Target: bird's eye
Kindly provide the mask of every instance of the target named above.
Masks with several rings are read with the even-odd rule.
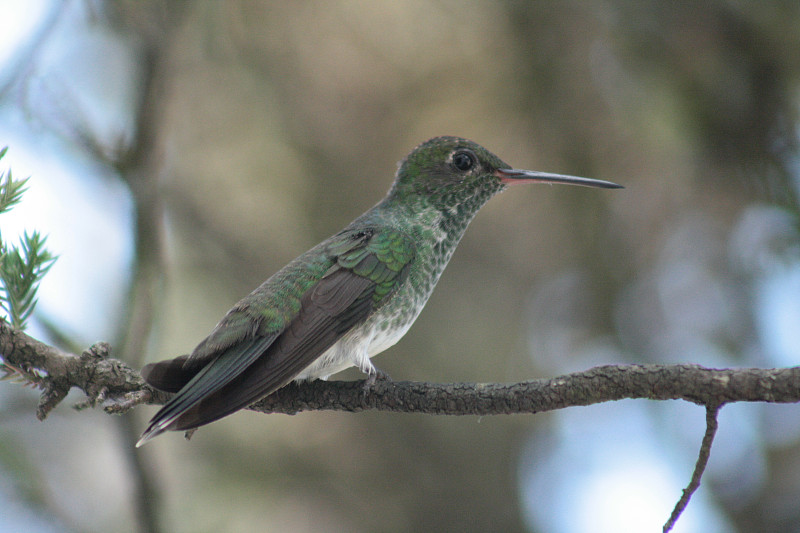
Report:
[[[452,160],[453,164],[457,170],[464,172],[468,171],[474,167],[475,163],[475,159],[474,155],[470,152],[466,151],[459,151],[454,154]]]

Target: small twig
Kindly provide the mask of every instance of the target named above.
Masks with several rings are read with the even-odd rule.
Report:
[[[676,504],[669,519],[665,524],[662,532],[667,533],[672,530],[677,521],[687,506],[694,492],[699,488],[702,476],[709,460],[712,445],[718,426],[718,414],[722,404],[706,405],[706,430],[702,442],[698,457],[690,483],[683,491],[682,496]]]

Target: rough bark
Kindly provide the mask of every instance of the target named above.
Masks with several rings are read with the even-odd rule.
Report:
[[[607,365],[553,378],[538,379],[514,383],[436,383],[380,381],[316,381],[289,385],[249,407],[258,412],[292,414],[309,410],[335,410],[357,412],[370,409],[386,411],[448,415],[484,415],[534,413],[623,399],[684,400],[705,406],[707,414],[707,428],[692,477],[663,529],[670,531],[698,487],[709,456],[717,426],[717,416],[723,404],[741,401],[779,403],[800,402],[800,367],[772,369],[751,368],[729,369],[713,369],[691,364],[670,365]],[[0,358],[7,377],[16,377],[43,390],[36,415],[41,421],[64,398],[72,387],[81,388],[88,398],[76,408],[102,406],[109,413],[122,413],[141,403],[162,404],[171,396],[148,386],[137,371],[121,361],[109,357],[111,347],[106,343],[96,343],[78,357],[43,343],[0,321]]]
[[[430,383],[380,380],[367,387],[364,381],[317,381],[290,385],[252,405],[251,409],[262,412],[292,414],[308,410],[336,410],[356,412],[370,409],[386,411],[451,415],[477,415],[534,413],[628,398],[659,400],[681,399],[705,406],[718,406],[738,401],[781,403],[800,402],[800,367],[773,369],[750,368],[728,369],[713,369],[691,364],[671,365],[606,365],[562,376],[511,383]],[[42,419],[64,398],[71,387],[79,387],[87,396],[86,406],[101,403],[108,412],[123,412],[140,403],[163,404],[171,395],[154,390],[145,383],[137,371],[120,361],[109,357],[110,347],[105,343],[98,343],[78,356],[66,353],[36,340],[4,323],[0,323],[0,354],[8,367],[17,370],[26,379],[43,389],[37,416]]]

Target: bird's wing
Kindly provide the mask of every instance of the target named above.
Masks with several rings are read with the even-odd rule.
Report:
[[[211,422],[246,406],[286,384],[316,359],[345,333],[369,316],[372,311],[387,301],[407,277],[415,252],[414,242],[402,232],[391,229],[366,228],[341,233],[323,245],[325,250],[315,250],[324,257],[327,253],[327,271],[300,294],[296,311],[287,319],[277,321],[269,300],[277,292],[282,299],[288,296],[273,288],[297,282],[290,270],[304,263],[303,256],[286,267],[290,272],[282,278],[280,271],[271,285],[269,281],[247,298],[230,313],[183,364],[191,366],[205,363],[195,376],[154,416],[140,443],[168,429],[189,429]],[[252,321],[254,308],[265,318],[259,322]],[[249,313],[247,321],[236,313]]]

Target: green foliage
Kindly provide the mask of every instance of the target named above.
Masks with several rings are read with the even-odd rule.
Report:
[[[25,186],[29,178],[21,180],[14,180],[10,169],[6,172],[0,172],[0,214],[8,211],[21,200],[22,194],[27,190]],[[7,146],[0,150],[0,160],[4,157],[7,151]]]
[[[26,231],[17,246],[9,245],[0,237],[0,307],[15,328],[24,329],[27,319],[31,316],[36,304],[36,295],[39,284],[56,259],[45,248],[46,238],[35,231],[29,235]],[[28,179],[13,180],[12,171],[0,173],[0,213],[5,213],[21,200]],[[0,160],[6,154],[7,147],[0,150]]]

